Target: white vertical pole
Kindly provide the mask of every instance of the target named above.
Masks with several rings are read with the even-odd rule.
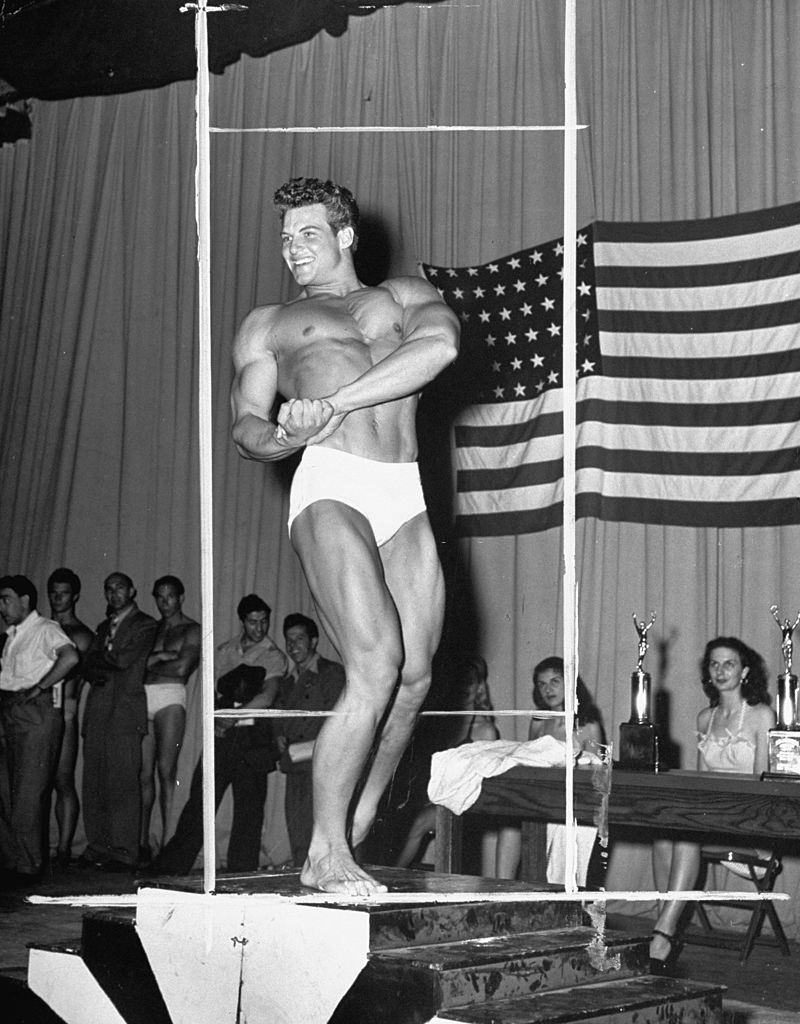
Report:
[[[215,804],[214,781],[215,771],[214,742],[213,519],[211,343],[210,316],[210,182],[209,73],[206,0],[198,0],[195,22],[197,63],[196,112],[196,205],[199,312],[198,394],[199,432],[201,612],[202,631],[201,672],[202,755],[203,762],[203,830],[204,892],[212,892],[215,887]]]
[[[563,581],[562,604],[565,701],[565,723],[567,746],[565,781],[565,813],[567,832],[565,868],[565,887],[568,892],[576,891],[576,836],[574,824],[572,739],[576,699],[576,682],[578,667],[578,614],[577,599],[575,519],[576,447],[576,326],[575,322],[577,203],[577,113],[575,56],[576,34],[576,0],[564,0],[564,155],[563,235],[564,243],[563,268],[563,330],[562,375],[563,397]]]

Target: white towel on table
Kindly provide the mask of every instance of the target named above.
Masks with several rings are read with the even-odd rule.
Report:
[[[483,779],[501,774],[517,765],[540,767],[564,767],[566,762],[566,744],[549,735],[530,741],[516,741],[498,740],[473,742],[435,753],[432,758],[428,797],[433,803],[443,805],[456,814],[461,814],[476,801],[480,793]],[[553,823],[547,825],[547,882],[563,885],[565,874],[566,827]],[[597,832],[595,828],[587,826],[577,826],[577,883],[584,886],[589,861]],[[579,763],[598,763],[597,756],[583,752]]]
[[[428,797],[434,803],[443,805],[456,814],[461,814],[473,804],[479,796],[483,779],[501,774],[515,766],[556,767],[565,765],[566,744],[549,735],[530,741],[487,740],[469,743],[435,753],[432,758]]]

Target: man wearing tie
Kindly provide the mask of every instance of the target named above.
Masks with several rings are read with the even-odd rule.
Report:
[[[142,737],[147,733],[147,710],[144,682],[147,657],[153,647],[157,626],[156,620],[138,609],[135,601],[136,591],[129,576],[115,571],[105,580],[104,589],[108,610],[107,619],[99,625],[83,664],[82,672],[85,680],[91,684],[84,714],[83,732],[84,740],[83,809],[88,846],[79,862],[111,871],[134,871],[138,856],[141,806],[139,781]]]

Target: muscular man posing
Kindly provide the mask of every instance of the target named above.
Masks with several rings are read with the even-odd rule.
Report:
[[[408,741],[430,682],[431,662],[440,638],[444,598],[442,575],[424,503],[416,460],[415,414],[420,390],[457,356],[458,322],[434,289],[420,278],[395,278],[373,289],[360,284],[353,263],[359,211],[349,190],[315,179],[294,179],[276,192],[283,256],[302,292],[290,303],[255,309],[243,322],[234,345],[233,439],[241,455],[261,461],[277,460],[306,447],[291,489],[289,529],[320,617],[347,671],[345,690],[316,741],[313,759],[314,829],[301,882],[326,891],[365,896],[386,889],[354,861],[346,830],[348,809],[382,717],[388,709],[372,762],[353,815],[350,839],[354,848],[365,838],[375,818],[378,802]],[[285,399],[274,423],[269,414],[278,393]]]

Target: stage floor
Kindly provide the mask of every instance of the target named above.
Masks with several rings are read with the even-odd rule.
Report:
[[[796,1013],[800,1023],[800,944],[792,943],[792,958],[784,958],[777,949],[757,944],[746,965],[740,964],[735,951],[687,945],[679,962],[679,974],[685,978],[727,985],[729,999]],[[32,904],[18,893],[0,893],[0,973],[24,978],[27,967],[27,943],[76,946],[79,941],[83,906]],[[52,880],[39,888],[38,894],[46,896],[111,895],[135,894],[138,886],[134,878],[72,867],[55,873]],[[437,892],[491,892],[530,889],[526,884],[452,876],[452,880],[426,872],[400,872],[395,869],[380,869],[380,876],[393,890],[420,891],[434,887]],[[218,881],[220,891],[249,893],[276,892],[286,895],[310,891],[300,886],[297,874],[277,875],[269,871],[249,875],[220,875]],[[142,880],[147,886],[160,885],[194,891],[202,891],[202,874],[195,873],[178,878]],[[609,918],[609,926],[640,932],[648,926],[644,919],[615,914]]]

